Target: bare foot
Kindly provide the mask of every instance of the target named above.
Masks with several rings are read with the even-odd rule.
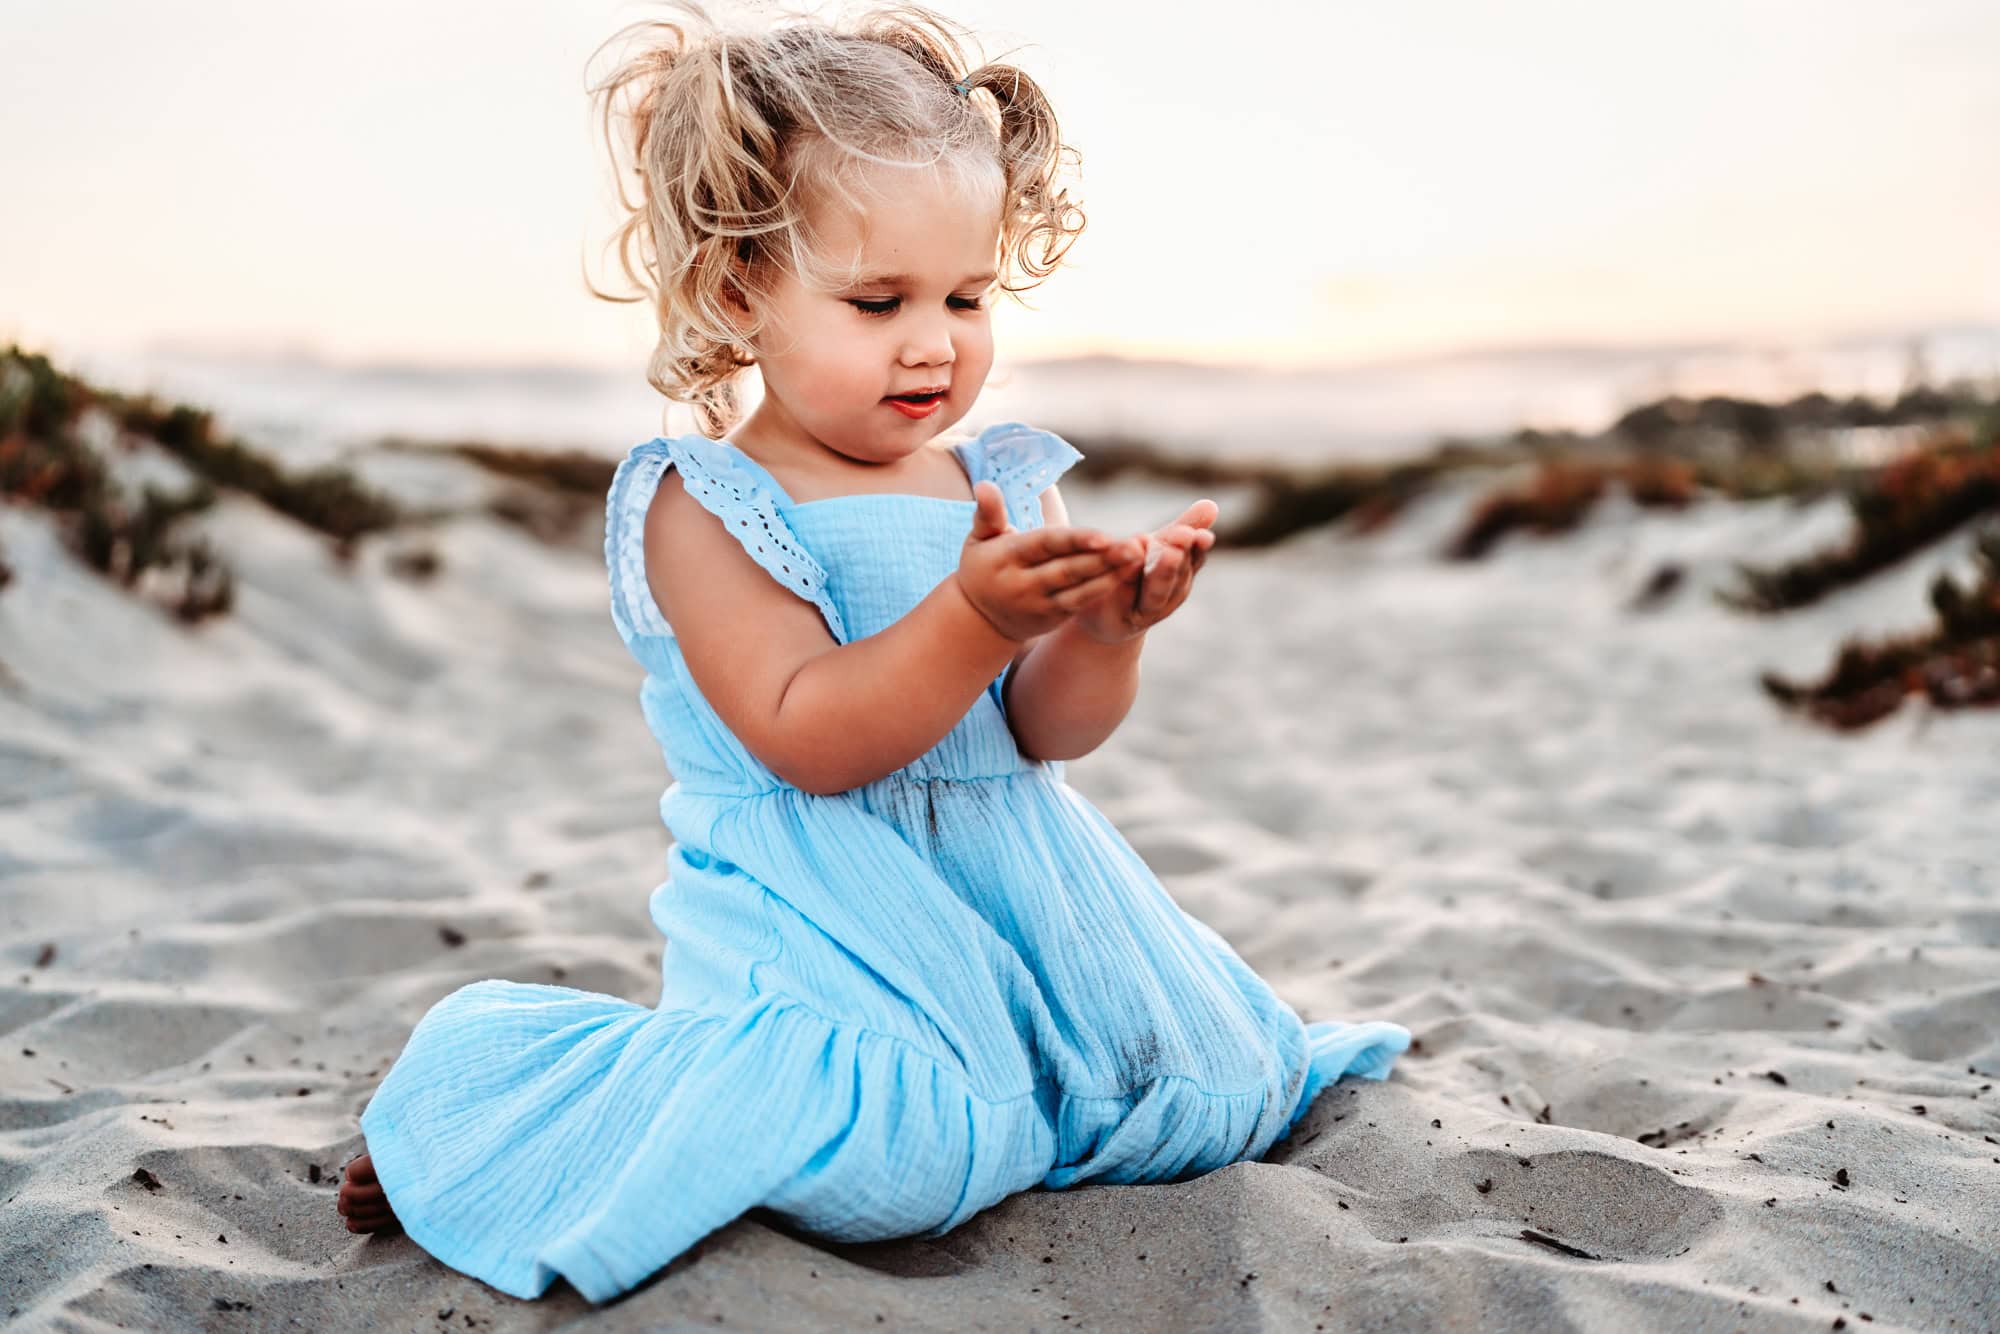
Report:
[[[337,1208],[346,1219],[347,1229],[351,1232],[371,1232],[399,1227],[399,1223],[381,1186],[377,1181],[370,1156],[364,1153],[347,1164],[345,1179],[338,1192]]]

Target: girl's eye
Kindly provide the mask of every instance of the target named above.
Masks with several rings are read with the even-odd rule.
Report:
[[[878,299],[848,298],[848,303],[866,315],[879,316],[891,314],[900,305],[900,298],[891,297]],[[975,311],[983,309],[982,298],[952,296],[946,304],[957,310]]]

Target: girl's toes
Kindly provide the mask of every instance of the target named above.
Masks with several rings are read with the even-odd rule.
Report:
[[[380,1184],[365,1184],[349,1181],[340,1188],[338,1195],[340,1206],[344,1211],[360,1208],[379,1206],[387,1200]]]
[[[337,1209],[344,1219],[347,1230],[352,1233],[369,1233],[398,1227],[399,1223],[384,1190],[377,1180],[370,1156],[364,1153],[347,1164],[343,1183],[337,1194]]]
[[[354,1207],[371,1203],[385,1203],[386,1198],[374,1172],[371,1159],[365,1154],[347,1164],[343,1182],[338,1191],[339,1206],[343,1213],[351,1211]]]
[[[347,1229],[351,1232],[368,1232],[381,1230],[396,1224],[398,1220],[385,1199],[369,1207],[354,1207],[343,1205],[341,1210]]]
[[[337,1202],[338,1211],[345,1216],[361,1216],[383,1211],[388,1209],[386,1198],[378,1192],[374,1196],[342,1195]]]

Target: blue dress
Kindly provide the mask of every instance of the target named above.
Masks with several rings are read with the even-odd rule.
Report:
[[[766,470],[732,445],[692,435],[636,445],[609,488],[605,547],[615,628],[646,672],[639,699],[672,777],[659,809],[675,840],[649,913],[666,938],[657,1006],[559,986],[487,980],[460,987],[426,1013],[360,1119],[379,1179],[410,1237],[442,1262],[517,1297],[538,1297],[559,1274],[593,1302],[628,1291],[713,1230],[760,1205],[809,1233],[844,1241],[939,1235],[1025,1188],[1181,1180],[1262,1155],[1296,1123],[1321,1088],[1347,1073],[1382,1080],[1411,1035],[1395,1023],[1303,1022],[1215,931],[1183,912],[1109,820],[1064,781],[1064,765],[1023,756],[1003,715],[1004,671],[936,747],[893,774],[836,795],[813,795],[785,783],[746,750],[699,693],[644,578],[642,530],[649,503],[669,466],[775,579],[817,607],[836,642],[851,642],[892,625],[956,568],[974,502],[903,494],[858,494],[794,503]],[[1040,525],[1040,493],[1080,455],[1057,435],[1006,422],[952,447],[970,478],[996,481],[1017,529]]]

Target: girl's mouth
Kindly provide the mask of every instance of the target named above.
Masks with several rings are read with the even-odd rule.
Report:
[[[934,392],[891,397],[883,401],[907,417],[914,419],[920,419],[931,415],[940,405],[947,391],[941,390]]]

